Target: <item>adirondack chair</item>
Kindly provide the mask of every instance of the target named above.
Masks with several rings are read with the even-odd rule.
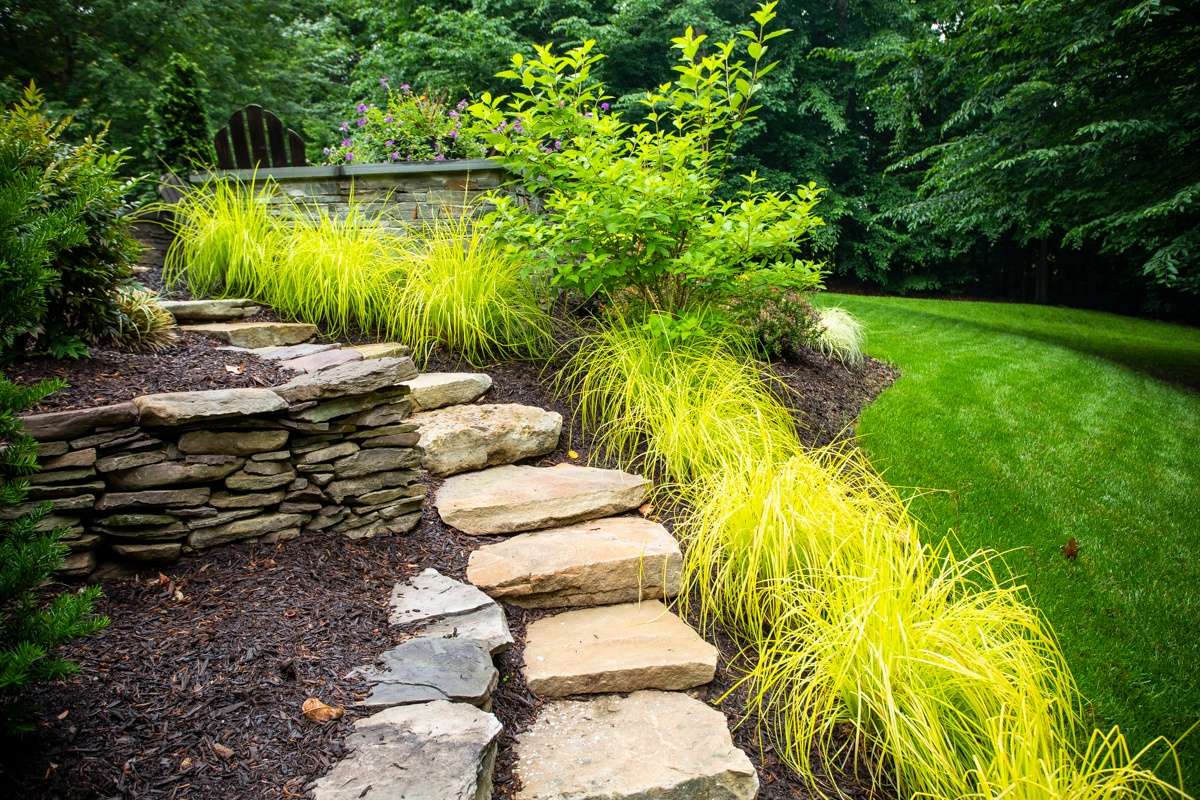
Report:
[[[304,141],[295,131],[285,128],[276,115],[254,103],[233,113],[227,125],[219,130],[213,138],[218,167],[222,169],[246,169],[295,166],[306,166]]]

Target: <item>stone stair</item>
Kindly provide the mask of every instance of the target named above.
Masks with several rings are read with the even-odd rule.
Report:
[[[435,372],[406,381],[415,414],[393,433],[380,427],[381,437],[419,437],[425,469],[446,479],[436,493],[435,506],[444,523],[468,535],[507,538],[483,543],[470,554],[465,584],[428,570],[394,586],[389,621],[414,635],[355,672],[369,682],[369,692],[360,705],[378,712],[358,721],[346,744],[350,754],[311,787],[316,800],[385,796],[482,800],[489,796],[499,726],[488,712],[498,676],[491,657],[513,643],[499,599],[527,608],[564,609],[526,626],[523,668],[528,689],[545,701],[530,727],[516,738],[516,768],[522,786],[515,800],[649,800],[653,798],[748,800],[757,795],[758,779],[750,760],[734,745],[723,713],[688,693],[713,680],[719,653],[663,603],[679,593],[682,555],[677,541],[661,524],[632,514],[646,502],[651,482],[623,471],[562,464],[547,467],[515,464],[556,450],[563,420],[557,413],[523,405],[476,403],[492,385],[487,374]],[[311,371],[334,369],[388,350],[280,343],[253,353]]]
[[[719,652],[662,603],[680,592],[681,551],[674,537],[659,523],[626,513],[642,507],[651,486],[646,479],[621,471],[560,464],[550,467],[511,465],[489,467],[448,477],[435,496],[436,509],[445,523],[469,535],[508,535],[506,539],[477,547],[469,557],[467,580],[491,596],[526,608],[568,608],[527,624],[522,665],[529,690],[547,701],[529,729],[516,738],[516,769],[522,784],[516,800],[647,800],[658,797],[748,799],[757,795],[758,779],[750,760],[734,746],[723,713],[684,692],[708,684],[714,676]],[[490,413],[488,406],[455,405],[443,412],[416,414],[427,463],[438,464],[439,448],[478,436],[476,423]],[[537,449],[548,453],[557,447],[557,432]],[[476,454],[474,464],[490,464],[490,452]],[[522,414],[537,420],[537,411],[522,408]]]

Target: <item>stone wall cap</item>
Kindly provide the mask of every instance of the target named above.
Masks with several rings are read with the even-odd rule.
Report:
[[[217,420],[280,411],[288,407],[287,402],[272,390],[263,388],[235,388],[145,395],[134,399],[132,403],[138,409],[141,424],[152,426],[174,426],[199,421]]]
[[[404,389],[403,382],[416,377],[418,371],[410,357],[365,359],[350,362],[317,372],[304,374],[274,389],[279,396],[292,403],[314,400],[360,395],[391,388]]]
[[[120,403],[88,408],[28,415],[20,417],[27,434],[39,441],[45,441],[74,438],[98,427],[120,427],[135,424],[138,419],[138,410],[133,402],[128,401]]]
[[[300,181],[361,176],[374,176],[457,173],[475,171],[503,171],[504,167],[492,159],[456,159],[443,161],[413,162],[394,164],[327,165],[299,167],[284,167],[254,170],[222,170],[189,174],[189,181],[197,185],[211,178],[237,180],[252,180]]]

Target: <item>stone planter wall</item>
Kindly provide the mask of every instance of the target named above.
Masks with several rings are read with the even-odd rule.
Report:
[[[386,227],[397,229],[450,213],[457,214],[470,207],[485,193],[501,186],[505,181],[505,172],[497,163],[484,159],[439,162],[274,168],[256,171],[230,170],[212,174],[225,179],[247,181],[272,179],[280,190],[271,202],[280,208],[289,207],[289,200],[324,209],[334,216],[345,215],[352,197],[369,214],[379,213]],[[193,183],[199,183],[211,176],[207,173],[190,176]]]
[[[300,377],[273,389],[234,389],[150,395],[115,405],[23,417],[26,430],[39,441],[42,471],[32,476],[28,505],[7,511],[16,514],[43,500],[54,506],[43,526],[69,529],[67,574],[85,576],[102,560],[170,561],[226,543],[243,541],[278,542],[322,530],[333,530],[353,539],[409,531],[418,523],[425,495],[415,426],[406,421],[410,413],[409,387],[400,384],[418,374],[410,358],[380,358],[353,362]]]

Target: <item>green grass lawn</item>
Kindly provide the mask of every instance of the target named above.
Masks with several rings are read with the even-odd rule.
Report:
[[[949,536],[964,548],[990,547],[1005,552],[1009,568],[1027,584],[1035,602],[1052,621],[1097,725],[1120,724],[1139,748],[1155,734],[1178,737],[1200,718],[1200,391],[1200,330],[1102,313],[1028,305],[831,295],[821,296],[820,305],[839,305],[860,316],[867,328],[869,354],[898,365],[902,377],[863,413],[859,429],[866,451],[894,486],[923,490],[912,506],[930,536]],[[1181,747],[1190,788],[1200,785],[1200,732]],[[1069,561],[1060,550],[1071,536],[1079,542],[1078,560]]]

